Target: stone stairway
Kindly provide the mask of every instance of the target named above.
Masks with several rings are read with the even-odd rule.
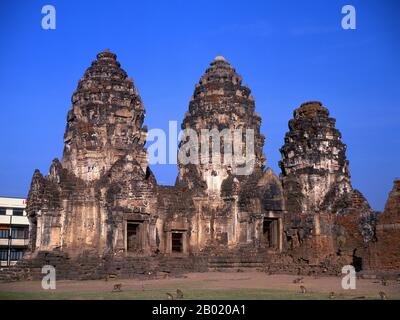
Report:
[[[207,254],[208,270],[211,271],[259,271],[265,269],[266,258],[268,254],[266,249],[243,246],[234,251],[228,251],[221,249],[216,248],[204,254]]]
[[[256,258],[256,257],[248,259],[246,258],[231,256],[217,256],[213,257],[210,257],[208,261],[208,267],[209,271],[239,271],[237,270],[246,271],[256,271],[261,270],[265,267],[265,262],[263,258]]]

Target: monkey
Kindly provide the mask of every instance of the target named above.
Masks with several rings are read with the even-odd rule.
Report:
[[[184,296],[183,292],[179,289],[176,290],[177,295],[177,299],[183,299],[184,297]]]
[[[107,282],[108,282],[108,275],[106,275],[104,280]]]
[[[387,300],[387,296],[385,292],[381,291],[380,290],[379,295],[381,299],[382,300]]]
[[[301,293],[305,294],[306,292],[307,294],[307,290],[306,287],[302,285],[303,286],[300,286]]]
[[[293,280],[293,283],[297,283],[295,284],[299,283],[303,283],[303,279],[305,278],[301,277],[299,278],[297,278]]]
[[[169,300],[174,300],[174,298],[172,294],[168,293],[166,293],[168,301]]]
[[[122,291],[121,287],[122,289],[122,285],[120,282],[119,284],[115,284],[113,289],[112,292],[120,292]]]
[[[387,280],[384,278],[381,280],[381,283],[383,286],[387,286],[388,284]]]
[[[330,292],[329,297],[329,299],[335,299],[336,297],[334,292]]]

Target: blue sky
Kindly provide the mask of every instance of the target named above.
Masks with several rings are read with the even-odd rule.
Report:
[[[266,137],[265,151],[268,165],[278,174],[279,151],[293,111],[304,101],[319,100],[331,111],[346,144],[353,186],[363,192],[374,209],[382,210],[395,177],[399,176],[400,138],[400,18],[400,3],[396,1],[197,1],[29,1],[16,0],[0,2],[0,118],[0,196],[26,196],[34,169],[47,173],[51,160],[62,155],[66,114],[71,105],[71,96],[84,72],[99,51],[108,48],[117,54],[122,66],[134,80],[147,110],[145,122],[149,128],[168,129],[168,119],[181,122],[196,83],[214,57],[224,55],[243,77],[243,81],[250,86],[256,101],[256,108],[263,118],[262,131]],[[42,30],[41,25],[41,7],[46,4],[53,4],[57,11],[57,30]],[[341,25],[341,7],[350,3],[357,9],[357,30],[342,30]],[[157,165],[152,167],[160,184],[173,184],[177,173],[176,165]]]

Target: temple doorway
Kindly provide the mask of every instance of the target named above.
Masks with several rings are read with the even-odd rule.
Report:
[[[265,247],[270,248],[278,248],[279,244],[279,237],[278,224],[279,220],[276,218],[264,218],[263,223],[262,237],[262,241]]]
[[[138,251],[142,249],[141,236],[141,227],[142,223],[138,221],[127,221],[127,251],[129,252],[133,252]]]
[[[175,253],[182,253],[183,251],[183,233],[181,232],[173,232],[171,236],[172,242],[172,252]]]

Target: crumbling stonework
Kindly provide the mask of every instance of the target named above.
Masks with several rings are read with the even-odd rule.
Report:
[[[393,188],[386,203],[385,208],[383,213],[378,215],[378,220],[376,226],[376,237],[378,240],[375,245],[371,250],[372,254],[372,260],[371,265],[372,269],[377,270],[400,271],[400,179],[396,179],[394,182]]]
[[[270,169],[263,173],[265,158],[262,150],[265,138],[260,132],[261,118],[255,111],[255,102],[248,87],[242,85],[242,78],[224,58],[220,56],[215,59],[197,84],[182,125],[182,129],[193,129],[201,142],[203,131],[214,130],[219,133],[227,132],[228,136],[220,135],[212,143],[217,146],[217,152],[207,151],[206,156],[198,149],[199,164],[184,164],[179,162],[179,173],[177,179],[177,185],[192,191],[195,196],[193,200],[195,208],[190,215],[189,225],[191,226],[190,245],[194,253],[206,250],[216,252],[220,251],[225,252],[227,248],[234,249],[244,245],[260,247],[267,245],[279,251],[282,243],[279,233],[281,214],[283,210],[283,198],[279,180]],[[234,161],[227,163],[222,158],[217,162],[213,162],[212,155],[224,155],[225,142],[234,141],[231,146],[233,155],[238,154],[245,159],[248,154],[247,140],[241,137],[249,132],[254,133],[254,155],[246,159],[244,163]],[[263,230],[264,217],[273,219],[268,230]],[[240,130],[240,141],[234,140],[235,130]],[[239,170],[246,166],[251,169],[244,174]],[[180,153],[185,146],[185,140],[180,143]],[[261,241],[262,237],[272,237],[267,241]]]
[[[144,147],[146,136],[146,128],[142,127],[145,113],[144,108],[136,88],[116,59],[116,55],[108,51],[98,53],[97,58],[87,70],[72,98],[73,105],[67,116],[67,124],[64,139],[65,146],[62,162],[54,160],[46,177],[42,176],[40,172],[35,172],[28,197],[29,206],[27,210],[31,223],[31,244],[33,252],[57,249],[68,252],[72,256],[86,251],[91,251],[100,256],[111,253],[118,253],[127,250],[126,234],[128,220],[140,223],[135,235],[141,244],[140,248],[129,248],[140,253],[149,253],[157,249],[155,240],[157,216],[154,206],[156,202],[156,180],[147,165],[147,155]]]
[[[306,102],[294,111],[294,118],[289,121],[289,131],[285,137],[285,145],[281,148],[282,158],[280,165],[282,171],[281,178],[285,195],[287,213],[285,217],[285,233],[287,241],[287,248],[298,260],[305,260],[313,264],[317,264],[327,259],[333,263],[350,264],[356,265],[358,269],[362,268],[362,259],[365,265],[368,254],[368,245],[375,240],[374,230],[375,216],[368,203],[360,192],[352,188],[346,155],[346,147],[341,140],[341,134],[335,127],[335,119],[329,117],[329,111],[319,102]]]
[[[248,267],[267,271],[304,274],[323,273],[337,274],[345,264],[353,264],[358,271],[375,268],[400,271],[399,255],[399,180],[396,181],[383,214],[373,212],[364,196],[351,186],[346,147],[327,109],[318,102],[305,103],[295,110],[281,150],[280,178],[269,168],[265,169],[264,138],[260,131],[261,118],[255,111],[255,102],[248,87],[242,85],[242,78],[222,56],[215,59],[197,84],[181,129],[192,131],[201,142],[203,130],[228,133],[212,141],[211,150],[226,151],[226,142],[231,142],[232,151],[244,157],[244,163],[224,161],[225,155],[212,162],[213,152],[192,151],[186,137],[180,142],[178,153],[198,157],[198,163],[186,163],[178,158],[179,171],[175,186],[159,186],[148,165],[145,143],[147,129],[143,125],[145,110],[136,88],[111,51],[100,52],[81,80],[72,98],[72,107],[68,114],[64,139],[65,145],[62,161],[54,160],[46,177],[36,170],[32,179],[27,208],[31,226],[30,252],[21,263],[4,277],[15,278],[36,274],[42,264],[57,264],[60,278],[85,279],[99,278],[112,274],[122,277],[173,272],[216,270]],[[253,131],[254,142],[234,139],[234,130]],[[252,168],[245,174],[240,173],[243,167]],[[248,154],[249,146],[254,147],[254,153]]]
[[[227,130],[231,135],[230,139],[233,139],[234,129],[240,129],[244,135],[247,128],[254,131],[254,159],[252,159],[252,171],[261,172],[265,163],[265,156],[262,150],[265,138],[260,132],[261,119],[259,114],[255,112],[255,103],[248,86],[242,86],[242,78],[229,63],[221,55],[215,59],[197,84],[189,105],[189,111],[185,115],[182,125],[182,129],[192,129],[196,131],[199,141],[201,137],[201,130],[215,130],[222,135],[223,130]],[[177,178],[177,184],[186,186],[190,189],[205,189],[207,194],[213,194],[219,196],[223,182],[230,176],[240,177],[237,172],[240,165],[234,161],[226,165],[223,158],[215,165],[207,152],[206,159],[198,164],[189,166],[179,163],[179,174]],[[246,156],[246,143],[242,140],[237,144],[233,143],[232,149],[241,155]],[[216,152],[212,155],[224,154],[225,141],[221,141],[220,152]],[[200,149],[198,156],[201,161],[205,159]],[[222,137],[227,141],[227,137]]]
[[[341,141],[341,134],[335,127],[335,119],[329,117],[329,111],[318,102],[307,102],[294,111],[294,118],[289,121],[289,131],[285,137],[285,145],[281,148],[282,158],[280,165],[282,172],[282,181],[287,195],[287,209],[291,212],[303,213],[312,212],[317,212],[326,208],[331,204],[332,200],[345,193],[351,191],[350,178],[348,170],[348,162],[345,155],[346,146]]]

